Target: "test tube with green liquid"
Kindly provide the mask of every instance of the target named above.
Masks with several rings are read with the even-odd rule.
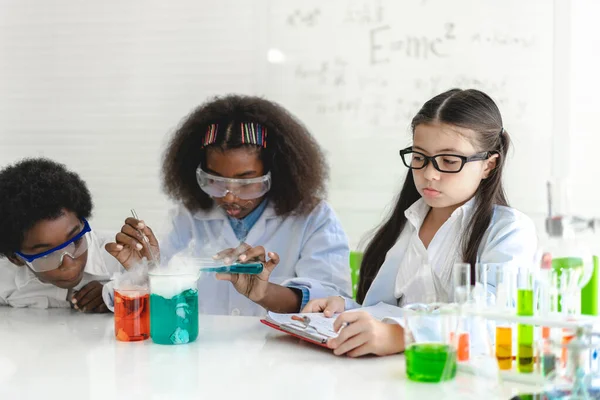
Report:
[[[520,373],[532,373],[534,370],[534,325],[519,323],[517,327],[517,340],[518,344],[517,353],[517,368]],[[517,316],[534,316],[534,298],[533,275],[532,271],[527,269],[519,269],[517,277]]]

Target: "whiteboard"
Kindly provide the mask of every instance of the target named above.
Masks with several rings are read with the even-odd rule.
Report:
[[[399,191],[406,172],[397,151],[410,143],[410,120],[424,102],[436,94],[454,87],[481,89],[493,97],[502,112],[505,129],[510,133],[514,144],[505,173],[505,184],[511,205],[532,215],[545,213],[545,183],[551,171],[553,27],[553,4],[544,0],[527,1],[425,0],[328,0],[278,1],[270,0],[268,7],[266,50],[269,57],[266,94],[288,108],[306,123],[326,150],[331,167],[329,197],[355,248],[363,236],[380,222]]]
[[[167,212],[173,205],[162,192],[160,173],[164,149],[173,131],[189,112],[210,97],[230,93],[258,94],[263,91],[258,78],[267,65],[262,51],[263,35],[253,27],[259,11],[254,3],[238,0],[183,0],[176,2],[149,0],[82,2],[70,0],[0,0],[0,168],[26,157],[46,156],[64,164],[81,175],[91,191],[95,206],[91,223],[94,230],[118,231],[132,208],[154,229],[167,228]],[[232,9],[237,20],[232,29]]]
[[[171,205],[160,189],[161,158],[167,139],[187,112],[213,95],[232,93],[259,94],[280,102],[307,124],[326,151],[330,166],[329,199],[355,247],[366,232],[378,225],[401,185],[406,172],[397,151],[410,143],[409,121],[421,104],[434,95],[453,86],[482,88],[497,100],[515,144],[504,179],[512,205],[531,215],[545,212],[545,182],[550,173],[552,138],[552,87],[554,14],[552,1],[428,0],[279,0],[189,0],[167,4],[158,0],[121,2],[117,0],[86,4],[70,1],[1,0],[0,25],[0,167],[28,156],[47,156],[67,164],[87,181],[95,201],[93,226],[97,229],[118,229],[132,207],[153,226],[161,226]]]

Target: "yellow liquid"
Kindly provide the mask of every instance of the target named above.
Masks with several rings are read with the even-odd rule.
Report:
[[[496,327],[496,345],[495,343],[496,356],[498,363],[499,369],[504,370],[508,370],[512,369],[512,327]]]

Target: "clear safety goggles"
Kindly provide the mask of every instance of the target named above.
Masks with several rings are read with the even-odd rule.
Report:
[[[202,190],[211,197],[218,198],[224,197],[229,193],[243,200],[252,200],[264,196],[270,190],[271,184],[271,176],[270,172],[260,177],[247,179],[238,179],[226,178],[209,174],[198,167],[196,171],[197,182]]]
[[[47,272],[58,268],[62,263],[65,256],[70,256],[73,260],[84,254],[88,249],[91,239],[91,227],[87,221],[83,219],[83,226],[81,232],[71,239],[58,246],[39,254],[33,255],[29,255],[18,252],[15,253],[35,272]]]

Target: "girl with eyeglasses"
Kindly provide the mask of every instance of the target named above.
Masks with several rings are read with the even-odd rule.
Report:
[[[187,117],[172,137],[164,158],[163,169],[164,188],[169,196],[181,204],[172,214],[172,228],[166,237],[159,240],[144,222],[129,217],[114,242],[105,248],[127,267],[145,257],[151,257],[137,231],[142,230],[164,264],[179,252],[193,248],[194,256],[209,257],[218,252],[218,257],[242,262],[259,261],[266,265],[259,275],[235,274],[201,275],[198,286],[200,312],[212,314],[264,315],[266,310],[281,312],[298,312],[310,299],[351,293],[348,240],[337,217],[324,199],[328,167],[320,147],[304,125],[278,104],[257,97],[232,95],[214,99],[200,106]],[[105,301],[111,305],[110,291],[105,290]]]
[[[366,307],[382,302],[401,307],[410,303],[451,301],[453,292],[452,270],[455,263],[467,262],[474,268],[477,263],[510,263],[530,265],[534,262],[537,246],[537,237],[533,222],[525,215],[509,206],[502,182],[502,176],[510,143],[509,134],[505,131],[499,109],[492,99],[482,91],[453,89],[435,96],[424,104],[412,121],[413,144],[400,152],[401,159],[409,170],[391,215],[378,229],[366,249],[361,265],[357,301]],[[343,313],[335,322],[336,329],[348,323],[337,338],[328,343],[337,355],[361,356],[367,354],[385,355],[401,352],[404,348],[403,329],[398,318],[385,319],[386,323],[375,320],[364,312]],[[349,299],[332,297],[310,301],[303,312],[324,312],[326,316],[360,306]]]

